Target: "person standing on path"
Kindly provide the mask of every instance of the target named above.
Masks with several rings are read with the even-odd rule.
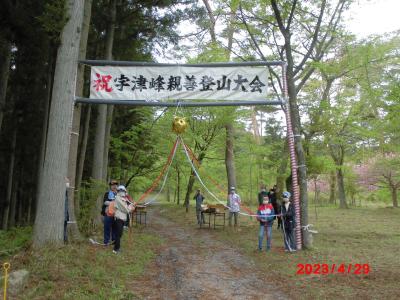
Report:
[[[266,251],[269,251],[271,248],[272,232],[272,228],[275,216],[273,215],[275,214],[274,209],[272,205],[269,201],[268,196],[265,196],[263,200],[263,204],[260,205],[257,211],[257,218],[260,223],[259,233],[258,240],[258,247],[259,251],[262,251],[262,246],[264,235],[264,231],[266,231],[266,237],[267,235],[266,244]]]
[[[117,193],[117,189],[118,183],[116,180],[111,180],[109,184],[111,189],[104,194],[102,210],[101,211],[102,216],[103,214],[104,235],[104,239],[103,243],[106,245],[115,241],[115,234],[112,229],[112,225],[113,223],[114,217],[106,215],[106,210],[112,201],[114,201]]]
[[[282,193],[282,198],[283,202],[281,206],[282,223],[283,221],[282,227],[284,239],[284,243],[285,251],[296,251],[296,245],[294,233],[295,228],[296,224],[295,219],[295,212],[293,204],[289,202],[291,195],[288,191]]]
[[[201,206],[205,198],[202,194],[200,189],[198,189],[194,197],[194,199],[196,202],[196,211],[197,221],[198,225],[205,224],[204,217],[204,216],[202,213]]]
[[[113,226],[113,230],[115,233],[115,240],[113,252],[116,254],[120,251],[120,242],[123,232],[124,225],[127,220],[127,216],[130,212],[134,210],[134,206],[130,203],[126,196],[126,190],[125,186],[121,185],[117,189],[117,194],[115,198],[115,202],[114,206],[115,210]]]
[[[238,220],[237,222],[239,212],[240,212],[241,199],[239,195],[236,193],[235,188],[236,187],[231,187],[230,190],[230,192],[228,196],[227,206],[229,207],[229,226],[232,226],[232,216],[234,216],[234,224],[235,228],[238,224]]]

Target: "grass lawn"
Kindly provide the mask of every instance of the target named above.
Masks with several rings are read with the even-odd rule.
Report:
[[[275,286],[294,299],[400,299],[400,290],[399,286],[400,274],[400,209],[386,208],[358,208],[343,210],[331,207],[318,208],[318,219],[315,218],[314,208],[310,208],[309,221],[319,233],[314,236],[314,248],[291,254],[283,252],[283,243],[281,231],[276,230],[277,223],[274,224],[272,252],[266,253],[258,253],[257,246],[258,223],[247,217],[240,216],[240,229],[229,228],[213,230],[215,238],[226,241],[257,263],[265,273],[266,281],[271,280]],[[159,207],[168,217],[186,226],[196,226],[194,207],[190,207],[188,215],[182,207],[176,208],[176,204],[167,204]],[[324,275],[319,274],[297,275],[298,264],[328,264],[330,269],[334,263],[338,266],[343,263],[346,267],[346,272]],[[347,274],[348,264],[369,264],[370,271],[368,275]]]
[[[28,286],[18,295],[18,299],[135,299],[132,284],[132,279],[141,275],[146,265],[153,260],[162,241],[158,237],[147,234],[138,228],[134,228],[132,236],[125,230],[121,245],[122,252],[117,255],[113,254],[110,246],[93,245],[88,242],[76,243],[61,247],[47,247],[38,251],[26,250],[13,256],[2,256],[1,261],[10,261],[12,270],[25,268],[30,271]]]
[[[310,221],[319,232],[314,238],[314,248],[291,254],[283,252],[282,234],[274,226],[272,251],[259,253],[257,247],[258,223],[248,217],[240,216],[240,227],[211,230],[212,236],[231,245],[255,262],[265,273],[266,284],[272,284],[293,299],[400,299],[399,281],[400,277],[400,209],[386,208],[356,208],[345,210],[329,207],[318,208],[318,219],[315,219],[314,208],[310,208]],[[27,228],[8,232],[0,232],[0,249],[18,249],[0,252],[0,262],[10,261],[12,271],[24,268],[30,271],[28,287],[19,295],[17,299],[135,299],[132,279],[137,278],[143,273],[147,264],[153,260],[163,241],[159,237],[146,233],[146,228],[134,228],[132,237],[125,231],[122,243],[122,252],[119,256],[113,254],[110,247],[93,246],[88,241],[59,248],[49,247],[36,251],[30,250],[29,245],[31,230]],[[349,264],[368,264],[371,272],[367,275],[345,274],[336,273],[327,275],[313,274],[296,275],[298,264],[325,264],[338,266],[343,263],[347,268]],[[163,215],[173,220],[184,227],[197,227],[193,205],[187,215],[183,206],[169,203],[153,207]]]

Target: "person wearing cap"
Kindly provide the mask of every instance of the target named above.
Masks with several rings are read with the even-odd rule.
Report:
[[[234,226],[237,226],[238,222],[237,223],[238,214],[240,211],[241,200],[240,196],[236,193],[235,189],[236,188],[232,186],[230,189],[230,192],[228,196],[227,206],[229,207],[229,226],[232,226],[232,216],[234,216]]]
[[[104,233],[104,244],[107,245],[111,242],[111,243],[115,241],[115,234],[112,230],[112,225],[114,218],[109,216],[107,216],[106,211],[107,208],[111,202],[115,200],[115,197],[117,193],[117,189],[118,183],[116,180],[111,180],[109,183],[110,189],[104,195],[103,199],[103,203],[101,213],[103,217]]]
[[[123,232],[124,225],[127,220],[127,216],[130,212],[134,210],[134,206],[130,202],[126,196],[127,192],[125,186],[121,185],[117,187],[117,194],[115,198],[115,210],[113,226],[113,232],[115,232],[115,241],[113,251],[114,253],[118,253],[120,249],[120,243]]]
[[[284,242],[285,251],[296,251],[296,245],[295,241],[294,232],[296,226],[295,217],[295,212],[293,204],[290,201],[291,194],[285,190],[282,195],[282,203],[280,212],[282,217],[282,228],[283,232]]]

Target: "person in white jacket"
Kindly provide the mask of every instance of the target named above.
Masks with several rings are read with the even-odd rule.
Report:
[[[238,215],[240,211],[241,200],[240,196],[236,193],[235,188],[236,187],[231,187],[230,190],[230,192],[228,196],[227,205],[229,208],[229,226],[232,226],[232,215],[234,218],[234,226],[237,226],[238,224]]]
[[[115,241],[113,251],[114,253],[118,253],[120,250],[120,243],[123,232],[123,228],[126,221],[128,213],[134,210],[134,206],[128,200],[126,196],[126,190],[125,186],[121,185],[117,189],[117,194],[115,198],[115,210],[113,226],[113,231],[115,231]]]

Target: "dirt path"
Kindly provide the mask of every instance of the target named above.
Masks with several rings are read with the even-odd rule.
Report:
[[[145,230],[162,237],[165,242],[162,249],[155,262],[146,271],[144,276],[134,282],[135,293],[143,299],[275,299],[287,299],[283,294],[272,288],[266,275],[259,272],[255,264],[235,249],[213,238],[211,233],[208,229],[188,228],[183,228],[179,225],[152,211],[148,211],[150,223]]]

